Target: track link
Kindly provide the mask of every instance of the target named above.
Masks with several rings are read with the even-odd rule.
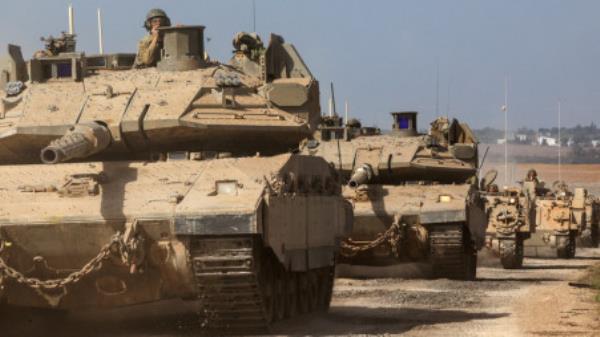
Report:
[[[213,329],[221,329],[229,331],[266,330],[270,322],[270,319],[259,284],[258,271],[260,267],[253,238],[219,238],[217,239],[195,239],[191,244],[190,253],[198,292],[206,327]]]
[[[474,280],[476,276],[476,251],[468,233],[465,230],[464,223],[453,224],[435,225],[429,229],[430,243],[430,259],[434,273],[434,277],[439,278],[445,278],[463,280]]]
[[[205,327],[221,334],[241,333],[245,334],[267,332],[271,322],[314,311],[324,311],[328,309],[331,298],[334,275],[332,266],[301,272],[286,271],[269,249],[265,249],[260,239],[252,237],[224,237],[219,238],[193,238],[190,243],[190,256],[195,278],[199,303],[202,307],[201,313]]]

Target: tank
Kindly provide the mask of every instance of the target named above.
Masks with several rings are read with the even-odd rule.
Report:
[[[486,213],[488,221],[488,225],[486,235],[486,247],[499,257],[502,266],[506,269],[517,269],[523,267],[524,249],[524,242],[531,237],[532,230],[535,230],[535,208],[533,204],[535,199],[531,199],[523,190],[520,186],[516,187],[506,187],[500,190],[494,182],[497,175],[497,171],[493,170],[485,175],[480,184],[481,188],[486,204]]]
[[[1,298],[10,305],[67,310],[82,308],[109,308],[177,298],[197,301],[206,326],[219,329],[265,329],[274,321],[312,311],[327,310],[331,298],[335,261],[342,238],[349,234],[352,223],[351,205],[342,196],[338,175],[323,158],[289,153],[301,140],[313,133],[320,116],[318,84],[294,47],[275,34],[266,49],[255,34],[242,33],[236,37],[234,55],[227,65],[205,58],[202,26],[181,26],[161,29],[165,45],[156,68],[132,69],[133,54],[87,55],[75,52],[73,43],[52,44],[71,48],[40,54],[25,63],[17,46],[12,46],[0,67],[4,75],[0,120],[0,195],[0,264]],[[248,36],[255,42],[252,50],[247,47]]]
[[[536,235],[526,244],[525,248],[533,251],[537,256],[539,248],[548,247],[555,250],[558,258],[567,259],[575,257],[577,242],[585,232],[590,229],[587,223],[586,206],[587,190],[583,188],[576,188],[572,190],[563,182],[555,182],[550,190],[543,182],[532,181],[524,183],[524,189],[530,196],[535,197],[535,229]]]
[[[434,277],[473,280],[476,276],[477,251],[484,246],[487,221],[484,210],[484,203],[477,186],[478,157],[476,140],[468,125],[444,118],[438,118],[432,123],[428,134],[420,134],[417,130],[417,112],[412,112],[392,113],[393,125],[391,132],[383,134],[378,128],[364,128],[356,121],[349,121],[344,125],[341,119],[334,116],[325,118],[321,127],[315,138],[305,143],[302,148],[303,153],[323,158],[337,169],[345,183],[344,195],[354,206],[354,224],[352,233],[344,242],[340,262],[356,265],[383,266],[401,264],[407,262],[422,262],[432,267]]]

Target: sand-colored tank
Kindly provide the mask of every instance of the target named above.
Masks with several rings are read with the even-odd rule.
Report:
[[[524,254],[524,241],[530,238],[532,230],[535,230],[535,214],[534,199],[530,199],[528,195],[523,192],[521,187],[507,187],[500,190],[494,182],[497,172],[491,171],[481,180],[481,187],[482,193],[486,200],[486,212],[488,220],[488,225],[486,235],[486,245],[493,253],[499,257],[502,265],[505,269],[517,269],[522,267]]]
[[[352,217],[350,204],[343,198],[337,174],[322,158],[285,153],[313,133],[320,116],[318,84],[293,46],[274,34],[266,49],[255,34],[241,34],[236,37],[234,58],[226,65],[204,58],[203,26],[184,26],[160,29],[165,43],[157,68],[130,69],[134,58],[128,54],[89,56],[74,51],[74,43],[57,44],[71,48],[24,61],[18,47],[12,45],[1,67],[4,82],[0,110],[0,241],[0,295],[8,304],[59,309],[124,306],[172,298],[197,299],[208,325],[217,328],[265,328],[270,322],[304,312],[328,309],[332,291],[334,260],[341,238],[349,234]],[[251,49],[245,44],[249,37],[254,42]]]
[[[428,135],[417,133],[417,113],[393,113],[394,122],[392,131],[387,135],[374,128],[362,128],[355,120],[342,125],[340,118],[326,118],[316,138],[303,144],[303,153],[323,157],[340,172],[346,184],[344,194],[353,204],[355,217],[352,234],[345,240],[342,255],[344,262],[357,265],[387,265],[408,262],[424,262],[430,264],[435,276],[459,279],[475,279],[477,250],[484,246],[487,219],[484,212],[484,203],[477,188],[477,167],[478,163],[477,142],[468,126],[457,121],[439,118],[434,121]]]

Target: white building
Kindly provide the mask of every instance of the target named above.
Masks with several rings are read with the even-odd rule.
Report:
[[[592,140],[591,143],[592,147],[597,148],[595,147],[600,147],[600,140]]]
[[[516,134],[515,137],[516,140],[520,142],[527,142],[528,138],[528,135],[526,134]]]
[[[544,136],[538,136],[538,137],[537,141],[539,145],[556,146],[558,146],[558,143],[556,138]]]

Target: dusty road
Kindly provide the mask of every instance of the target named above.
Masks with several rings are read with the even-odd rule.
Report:
[[[531,258],[525,260],[525,269],[508,272],[491,265],[480,268],[476,282],[464,282],[444,280],[404,280],[383,278],[371,280],[338,279],[331,311],[327,314],[304,317],[274,325],[272,336],[346,336],[350,335],[369,336],[600,336],[598,308],[593,300],[594,293],[588,289],[569,286],[568,281],[577,280],[589,265],[600,262],[600,250],[579,250],[578,258],[568,261],[551,259]],[[156,337],[201,335],[201,330],[195,316],[184,312],[194,309],[191,305],[178,302],[172,302],[100,313],[83,312],[72,313],[66,318],[33,317],[17,313],[3,315],[0,337],[70,336],[101,337]]]

